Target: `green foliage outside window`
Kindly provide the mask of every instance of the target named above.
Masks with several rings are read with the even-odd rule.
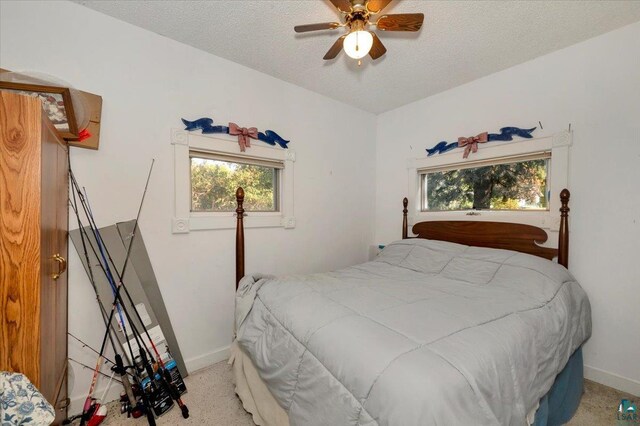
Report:
[[[482,209],[503,210],[548,209],[547,190],[547,173],[548,159],[539,159],[514,163],[429,173],[422,175],[423,205],[423,210],[449,210]]]
[[[278,211],[277,197],[278,181],[278,169],[270,167],[191,157],[191,210],[195,212],[217,212],[236,211],[236,189],[241,186],[245,190],[244,207],[246,211]]]

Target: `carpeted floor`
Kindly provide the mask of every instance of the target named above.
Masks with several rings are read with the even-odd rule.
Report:
[[[184,395],[183,399],[188,406],[191,414],[188,420],[182,419],[179,408],[175,407],[157,420],[157,425],[193,425],[230,426],[253,425],[251,416],[246,413],[234,392],[233,378],[230,366],[223,361],[208,368],[200,371],[187,377],[185,381],[189,391]],[[615,425],[617,409],[621,399],[638,400],[632,396],[594,382],[586,381],[584,394],[578,411],[569,424],[573,426]],[[124,425],[147,424],[146,418],[134,419],[129,419],[119,413],[120,405],[117,401],[109,405],[109,413],[102,425]]]

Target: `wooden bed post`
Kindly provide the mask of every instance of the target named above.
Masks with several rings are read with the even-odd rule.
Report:
[[[236,236],[236,291],[238,288],[239,283],[244,274],[244,228],[243,224],[244,210],[243,206],[244,196],[244,191],[242,187],[239,187],[236,192],[237,207],[236,212],[237,217]]]
[[[561,206],[560,210],[561,214],[561,219],[559,231],[558,250],[558,263],[568,268],[568,257],[569,239],[568,216],[570,209],[568,206],[570,195],[569,190],[565,188],[560,192]]]
[[[403,200],[403,216],[402,235],[402,239],[407,239],[408,237],[408,227],[407,218],[408,208],[407,210],[408,203],[408,199],[405,197]]]

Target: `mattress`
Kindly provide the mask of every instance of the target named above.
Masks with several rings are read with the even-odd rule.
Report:
[[[250,358],[261,379],[293,425],[458,424],[526,424],[528,415],[535,409],[573,353],[591,335],[590,308],[586,294],[565,268],[549,261],[521,253],[426,240],[404,240],[389,245],[375,261],[329,273],[275,278],[255,276],[243,278],[237,294],[236,319],[238,345]]]

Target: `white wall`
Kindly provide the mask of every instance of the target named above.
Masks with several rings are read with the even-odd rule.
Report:
[[[203,366],[220,358],[231,339],[234,279],[234,231],[200,231],[185,235],[170,234],[173,205],[172,147],[169,143],[169,129],[180,127],[180,117],[211,116],[220,122],[231,121],[277,131],[290,140],[298,156],[295,166],[295,229],[247,229],[247,271],[290,273],[326,270],[365,261],[369,244],[394,240],[400,236],[400,201],[407,191],[406,159],[425,156],[424,149],[440,141],[508,125],[527,126],[543,121],[544,129],[538,135],[552,134],[572,124],[574,143],[570,171],[572,199],[570,268],[588,292],[593,306],[594,334],[584,349],[588,374],[612,385],[637,391],[640,380],[640,313],[640,262],[636,261],[640,238],[640,198],[636,183],[640,180],[640,62],[640,24],[633,25],[378,116],[374,116],[252,70],[113,19],[69,2],[0,2],[0,68],[39,71],[60,77],[78,88],[103,95],[104,103],[100,151],[72,149],[72,162],[79,181],[87,188],[100,226],[134,218],[151,157],[157,160],[140,226],[183,354],[191,367]],[[70,295],[69,330],[98,347],[103,328],[97,315],[92,292],[75,250],[70,246]],[[90,373],[73,364],[72,397],[82,399],[89,387]],[[70,340],[70,355],[92,365],[96,359]],[[67,22],[71,16],[74,24],[51,27],[51,23]],[[349,124],[355,121],[363,123],[355,133]]]
[[[401,198],[408,194],[407,158],[426,157],[425,149],[442,140],[453,141],[459,136],[474,135],[483,131],[496,132],[503,126],[534,127],[541,121],[545,130],[536,131],[536,136],[549,135],[568,128],[569,122],[574,132],[569,174],[569,187],[571,191],[570,242],[570,269],[589,295],[593,312],[593,335],[584,348],[586,376],[640,394],[640,263],[637,258],[640,245],[640,73],[640,22],[383,114],[378,116],[377,141],[376,243],[397,239],[401,214]]]
[[[242,125],[274,130],[290,141],[290,147],[296,151],[295,176],[295,229],[247,229],[247,270],[279,274],[323,271],[365,261],[373,238],[375,161],[375,116],[346,105],[68,2],[4,2],[0,3],[0,66],[5,69],[38,71],[57,76],[76,87],[104,96],[100,151],[72,149],[71,161],[79,182],[87,188],[99,226],[135,218],[151,157],[157,158],[140,225],[176,335],[189,368],[198,368],[220,359],[231,340],[235,282],[234,230],[198,231],[183,236],[170,233],[173,208],[173,151],[170,141],[170,128],[181,128],[180,118],[212,117],[221,124],[232,120]],[[69,248],[69,330],[98,347],[104,327],[98,318],[95,299],[74,247]],[[84,398],[89,387],[90,372],[72,364],[75,378],[72,382],[72,398]],[[70,356],[94,366],[96,357],[70,340]],[[354,133],[352,123],[359,122],[359,130]]]

